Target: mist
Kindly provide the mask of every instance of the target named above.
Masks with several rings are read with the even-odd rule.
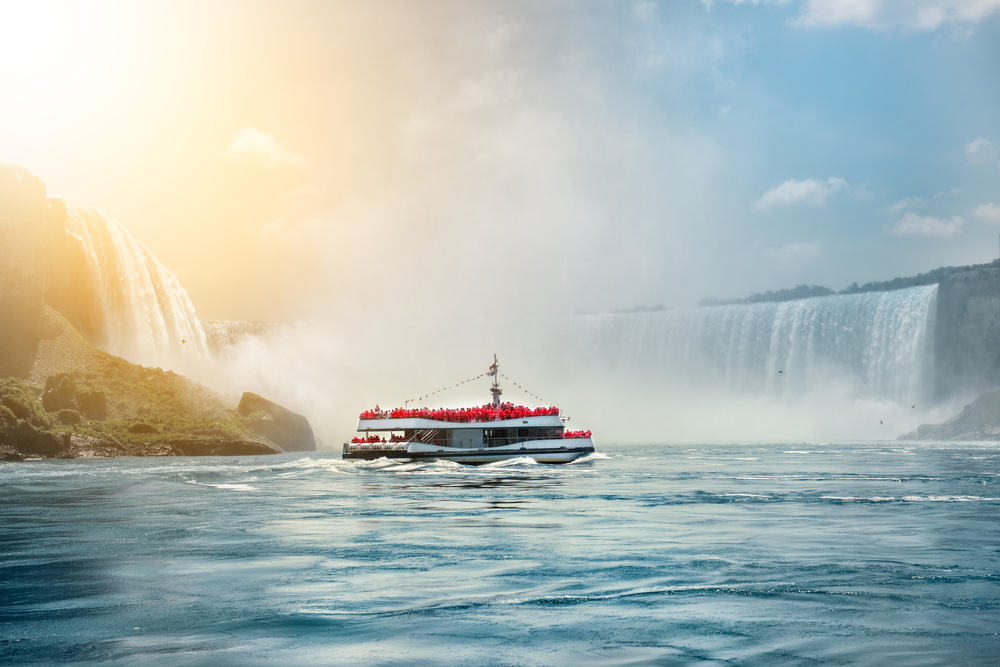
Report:
[[[44,176],[51,196],[97,206],[126,227],[172,275],[201,320],[268,321],[282,325],[216,352],[209,361],[172,340],[153,355],[117,346],[134,359],[176,369],[231,395],[254,390],[307,415],[329,448],[349,435],[358,411],[376,404],[393,406],[480,374],[496,351],[514,379],[608,441],[747,441],[895,437],[920,423],[946,418],[965,397],[960,392],[943,399],[881,393],[859,367],[833,354],[810,366],[809,380],[790,393],[731,382],[712,358],[616,364],[566,332],[588,317],[641,307],[689,312],[703,297],[733,297],[805,283],[833,287],[994,259],[996,128],[989,59],[994,27],[969,14],[950,37],[898,17],[899,38],[889,54],[883,45],[888,23],[861,25],[848,45],[837,27],[811,22],[808,2],[747,7],[736,3],[493,3],[244,4],[238,15],[225,5],[134,8],[112,1],[81,10],[61,3],[18,9],[18,31],[6,31],[3,52],[22,65],[0,91],[0,125],[21,128],[0,137],[3,156]],[[428,399],[443,405],[486,402],[486,385],[473,391],[465,385]]]

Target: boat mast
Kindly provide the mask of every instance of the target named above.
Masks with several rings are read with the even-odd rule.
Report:
[[[496,352],[494,355],[494,363],[490,368],[490,373],[493,377],[493,384],[491,388],[493,399],[493,408],[498,409],[500,405],[500,396],[502,393],[498,383],[499,367]]]

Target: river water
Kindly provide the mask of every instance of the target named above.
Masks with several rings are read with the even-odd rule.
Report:
[[[447,463],[344,462],[332,453],[287,454],[276,457],[46,461],[0,464],[0,664],[251,665],[767,665],[851,664],[954,665],[997,664],[1000,647],[1000,444],[927,444],[866,442],[788,445],[600,447],[602,453],[570,465],[550,466],[524,459],[476,468]]]

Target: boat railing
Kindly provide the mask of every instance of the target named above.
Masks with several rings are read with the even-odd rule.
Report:
[[[346,453],[369,452],[398,452],[407,450],[408,442],[374,442],[366,443],[345,443],[343,451]]]
[[[484,447],[499,447],[513,445],[531,441],[544,440],[552,440],[559,439],[559,436],[537,435],[539,436],[523,436],[501,437],[492,437],[484,439]]]

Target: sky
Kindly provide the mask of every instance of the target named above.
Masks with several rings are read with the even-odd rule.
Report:
[[[729,298],[805,283],[837,288],[955,265],[990,262],[1000,255],[1000,0],[676,0],[669,2],[425,2],[0,2],[0,160],[28,168],[47,184],[49,196],[99,207],[122,223],[180,278],[202,319],[292,320],[444,317],[458,309],[509,316],[620,310],[641,306],[693,307],[703,297]]]

